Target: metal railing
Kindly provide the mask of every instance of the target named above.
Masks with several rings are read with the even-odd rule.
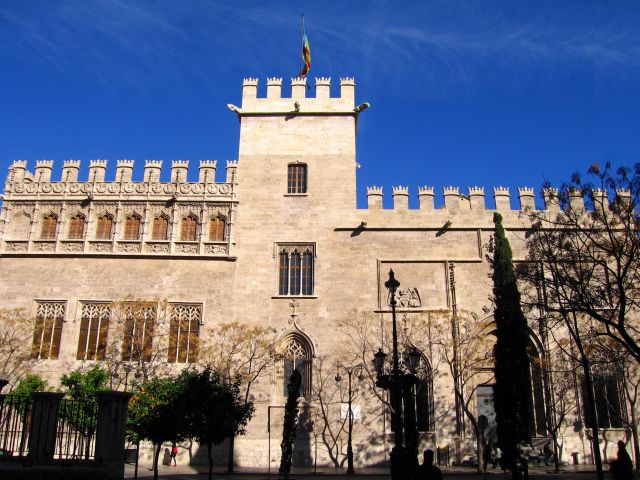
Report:
[[[74,400],[63,399],[60,403],[57,425],[54,459],[77,460],[93,460],[95,453],[95,437],[98,413],[97,404],[94,402],[82,402]]]
[[[25,395],[0,395],[0,460],[16,457],[23,457],[27,455],[31,415],[32,401],[30,397]]]

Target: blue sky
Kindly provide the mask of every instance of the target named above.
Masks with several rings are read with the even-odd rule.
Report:
[[[441,196],[442,186],[458,185],[465,194],[467,186],[510,186],[514,198],[517,185],[539,188],[545,179],[558,184],[597,161],[630,164],[640,161],[640,2],[572,1],[383,1],[369,0],[329,1],[61,0],[0,0],[0,181],[12,159],[27,159],[32,169],[37,159],[54,159],[59,167],[64,159],[82,159],[85,172],[90,158],[108,158],[112,167],[119,158],[136,159],[139,176],[145,159],[190,159],[194,168],[200,159],[237,159],[239,123],[225,105],[240,102],[242,77],[257,76],[264,82],[267,76],[291,77],[298,71],[300,50],[300,13],[304,12],[312,55],[311,76],[331,76],[336,87],[341,76],[356,76],[357,102],[370,101],[373,107],[361,116],[358,141],[358,198],[363,207],[367,185],[383,185],[390,205],[392,185],[409,185],[414,206],[417,186],[434,185]]]

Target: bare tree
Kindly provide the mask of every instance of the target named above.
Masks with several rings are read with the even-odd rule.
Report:
[[[213,328],[202,343],[200,347],[200,358],[199,363],[209,365],[212,369],[223,373],[231,381],[239,380],[241,384],[241,392],[246,406],[251,400],[251,391],[260,378],[267,374],[277,358],[275,346],[276,332],[273,328],[245,324],[237,322],[231,322]],[[234,437],[229,438],[228,471],[232,472],[234,468]]]
[[[0,310],[0,378],[5,380],[13,387],[18,383],[24,374],[26,374],[35,362],[31,357],[31,344],[32,324],[31,320],[24,309],[8,309],[4,308]]]
[[[547,308],[573,312],[593,319],[592,326],[596,335],[609,337],[627,351],[635,360],[640,362],[640,323],[637,318],[640,304],[640,247],[638,205],[640,198],[640,163],[631,168],[620,168],[614,172],[608,162],[604,167],[592,165],[584,181],[578,173],[559,192],[549,188],[544,189],[548,210],[530,213],[533,228],[527,241],[530,260],[541,263],[545,272],[551,272],[552,284],[547,285],[556,301],[548,303]]]

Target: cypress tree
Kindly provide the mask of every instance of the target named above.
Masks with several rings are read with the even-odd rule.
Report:
[[[503,228],[501,215],[494,213],[495,234],[494,238],[495,246],[493,264],[494,319],[496,324],[495,367],[494,401],[496,416],[498,442],[502,451],[502,458],[506,467],[512,470],[514,479],[518,476],[516,465],[518,444],[531,442],[532,396],[529,360],[527,353],[528,338],[527,323],[521,308],[520,295],[517,287],[511,249]]]
[[[287,389],[288,395],[284,413],[283,436],[281,446],[282,454],[279,472],[284,473],[286,479],[290,472],[292,464],[293,445],[296,437],[298,409],[298,399],[300,395],[300,391],[302,379],[299,371],[295,368],[290,377]]]

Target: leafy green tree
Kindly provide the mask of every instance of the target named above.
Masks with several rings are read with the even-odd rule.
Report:
[[[503,228],[501,215],[495,212],[494,217],[495,229],[493,267],[494,320],[496,325],[495,366],[495,374],[494,397],[496,416],[498,441],[503,453],[502,458],[506,466],[512,470],[515,479],[519,475],[516,466],[518,444],[530,443],[531,439],[530,419],[532,418],[532,398],[529,359],[527,353],[528,336],[527,323],[522,311],[512,258],[512,252]]]
[[[60,416],[77,431],[82,434],[85,438],[81,445],[76,445],[81,451],[84,446],[84,454],[87,459],[90,454],[90,438],[96,433],[98,404],[95,393],[108,388],[109,373],[98,365],[94,365],[91,369],[85,372],[79,369],[63,375],[61,379],[61,385],[66,388],[66,396],[75,402],[62,402],[60,406]]]
[[[207,449],[209,465],[208,478],[212,478],[213,459],[211,453],[212,446],[221,444],[227,438],[244,433],[244,428],[252,416],[254,409],[253,402],[245,402],[240,391],[240,380],[230,383],[225,383],[221,373],[213,370],[207,366],[201,373],[194,370],[183,370],[177,382],[183,386],[182,401],[185,407],[185,435],[196,440],[201,445],[206,445]]]
[[[47,381],[43,379],[40,375],[36,374],[28,374],[23,377],[18,386],[11,391],[11,394],[16,395],[25,395],[27,396],[34,392],[40,392],[52,390],[50,386],[49,386]]]
[[[291,469],[292,463],[293,445],[295,440],[297,428],[298,406],[298,399],[300,396],[300,391],[302,379],[299,371],[295,368],[290,377],[289,383],[287,387],[288,395],[285,406],[283,432],[283,438],[281,444],[281,448],[282,452],[281,461],[279,472],[284,474],[287,479]]]
[[[131,442],[139,443],[142,439],[151,441],[155,448],[153,464],[154,472],[154,480],[158,479],[158,460],[162,444],[166,442],[178,442],[187,438],[185,424],[185,409],[193,407],[193,405],[184,405],[184,378],[158,377],[149,379],[138,385],[129,403],[127,423],[127,434]]]

